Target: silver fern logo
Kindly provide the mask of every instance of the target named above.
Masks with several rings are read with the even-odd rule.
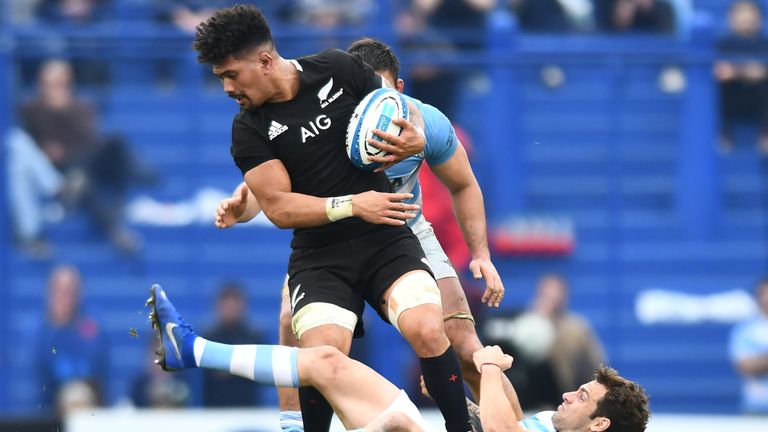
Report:
[[[328,83],[323,86],[318,92],[318,96],[320,103],[321,108],[324,108],[337,99],[343,92],[343,88],[341,88],[335,93],[329,97],[329,95],[332,90],[334,82],[333,78],[331,78]]]

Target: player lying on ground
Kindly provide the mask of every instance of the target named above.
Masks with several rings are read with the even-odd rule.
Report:
[[[264,384],[288,387],[312,385],[326,397],[347,429],[370,431],[411,431],[432,430],[403,391],[365,365],[349,358],[333,347],[300,348],[269,345],[226,345],[198,337],[190,325],[185,322],[161,288],[155,284],[150,291],[150,320],[161,341],[157,363],[165,370],[174,371],[198,367],[223,371]],[[485,431],[584,432],[618,431],[625,432],[644,432],[650,415],[647,396],[639,385],[622,377],[614,370],[605,366],[599,368],[594,379],[574,391],[563,394],[563,403],[554,411],[541,412],[528,419],[518,417],[514,403],[504,396],[502,373],[512,365],[512,358],[496,347],[484,347],[473,354],[473,363],[481,375],[480,420]]]
[[[498,307],[504,294],[504,286],[491,260],[487,240],[483,197],[464,149],[457,137],[449,119],[435,107],[406,96],[407,100],[421,112],[425,125],[426,145],[417,151],[398,146],[386,147],[400,149],[405,154],[418,153],[387,169],[386,173],[396,192],[412,194],[409,204],[421,205],[421,188],[418,177],[422,164],[426,163],[451,193],[456,215],[473,259],[469,267],[475,277],[486,279],[486,288],[483,299],[488,305]],[[463,376],[475,397],[479,398],[480,375],[472,362],[472,353],[483,347],[475,330],[474,320],[458,277],[425,216],[419,210],[407,224],[417,236],[433,271],[440,291],[445,323],[445,332],[460,360]],[[361,59],[399,91],[403,91],[404,83],[399,77],[400,63],[390,47],[376,40],[365,38],[353,43],[346,51]],[[251,221],[260,211],[259,204],[244,182],[235,189],[232,197],[221,201],[215,213],[215,226],[228,229],[237,223]],[[302,425],[297,395],[295,389],[279,389],[282,427],[284,432],[300,432]],[[291,324],[292,318],[288,289],[284,286],[280,318],[280,345],[298,346]],[[507,379],[505,390],[514,398],[513,389]]]

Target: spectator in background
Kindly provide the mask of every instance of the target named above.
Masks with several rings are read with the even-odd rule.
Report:
[[[97,405],[103,405],[109,361],[109,347],[97,320],[83,310],[81,299],[82,280],[79,271],[74,267],[67,265],[57,266],[52,272],[49,281],[47,304],[47,316],[36,336],[35,365],[40,378],[41,404],[48,408],[53,409],[62,388],[68,383],[75,381],[88,382],[96,396]]]
[[[339,0],[330,2],[325,0],[292,0],[290,7],[289,18],[293,23],[312,26],[311,27],[326,29],[342,26],[359,26],[365,23],[370,16],[374,9],[375,5],[372,0]]]
[[[219,292],[216,307],[216,321],[213,326],[203,333],[207,339],[229,344],[261,344],[266,342],[261,333],[249,325],[247,321],[247,301],[245,291],[239,283],[230,282],[223,285]],[[205,370],[203,376],[203,404],[207,407],[244,407],[257,405],[257,388],[249,380],[214,370]]]
[[[485,47],[486,37],[486,23],[488,15],[496,6],[496,0],[411,0],[409,5],[399,15],[396,20],[397,30],[403,38],[402,46],[405,50],[420,56],[434,60],[435,55],[459,51],[478,50]],[[450,118],[456,117],[456,97],[460,92],[464,76],[463,71],[421,63],[417,59],[409,70],[410,84],[408,94],[415,98],[425,100],[439,109]]]
[[[173,375],[165,373],[154,363],[157,340],[153,337],[148,341],[146,354],[147,358],[143,363],[146,367],[131,381],[130,397],[132,404],[138,408],[182,408],[188,406],[192,399],[190,381],[192,377],[187,371]]]
[[[38,95],[21,105],[19,119],[23,127],[55,167],[66,178],[67,190],[65,205],[82,206],[98,226],[122,252],[135,252],[139,244],[138,238],[123,224],[123,199],[127,188],[131,182],[151,181],[151,174],[141,169],[128,150],[124,142],[118,137],[103,138],[100,133],[95,112],[91,105],[75,95],[73,71],[70,63],[60,60],[50,60],[43,65],[38,75]]]
[[[7,150],[8,197],[14,238],[18,247],[34,258],[47,258],[51,252],[51,248],[44,235],[43,208],[46,199],[51,200],[62,192],[63,180],[62,176],[29,135],[20,129],[14,128],[9,131],[6,138]]]
[[[524,410],[555,409],[562,400],[561,395],[590,377],[597,366],[605,361],[603,348],[588,322],[582,317],[568,310],[568,285],[564,278],[555,274],[544,274],[538,280],[535,296],[529,308],[508,318],[489,319],[484,328],[488,344],[499,344],[507,347],[510,353],[514,353],[516,367],[520,372],[508,372],[509,378],[517,390]]]
[[[731,331],[729,341],[729,351],[730,359],[743,379],[741,404],[743,412],[753,414],[768,414],[768,277],[759,281],[755,289],[755,294],[759,309],[759,313],[754,317],[738,324]]]
[[[594,0],[595,23],[599,31],[620,33],[641,32],[671,34],[676,33],[676,14],[672,3],[664,0]]]
[[[590,377],[597,366],[605,361],[605,355],[601,344],[587,320],[583,317],[569,311],[568,306],[569,288],[566,280],[561,276],[554,274],[545,274],[539,280],[533,306],[533,310],[551,321],[555,327],[556,336],[550,356],[550,360],[561,392],[576,387]]]
[[[566,9],[571,4],[565,0],[508,0],[517,17],[521,30],[525,32],[559,33],[577,30],[587,30],[592,22],[582,22],[586,19],[589,19],[588,15],[583,18],[569,12],[574,8]],[[591,12],[591,2],[583,0],[581,7],[587,12]]]
[[[714,73],[720,87],[720,144],[723,151],[731,151],[734,146],[732,133],[734,124],[739,122],[756,124],[759,128],[758,146],[761,153],[768,154],[768,70],[765,57],[768,52],[768,40],[763,33],[762,28],[763,17],[759,6],[751,1],[738,1],[731,6],[728,18],[729,33],[718,41],[718,50],[722,60],[716,61]]]
[[[192,34],[199,23],[211,16],[216,9],[229,6],[237,2],[233,0],[160,0],[155,3],[157,18],[161,21],[170,23],[176,28],[183,32]]]
[[[68,382],[61,386],[57,395],[57,414],[62,420],[77,412],[86,409],[99,407],[96,393],[91,384],[86,381],[80,380],[74,380]]]
[[[109,16],[111,4],[111,0],[39,0],[36,10],[36,16],[42,21],[49,24],[59,24],[78,25],[92,23],[103,20]]]

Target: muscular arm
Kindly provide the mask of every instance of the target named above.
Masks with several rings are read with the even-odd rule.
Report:
[[[512,363],[512,358],[504,354],[498,346],[487,346],[473,353],[473,360],[475,365],[481,373],[480,394],[480,416],[483,429],[487,432],[510,431],[520,432],[525,430],[518,423],[522,418],[521,411],[517,410],[506,396],[503,381],[503,371],[509,368]]]
[[[331,222],[326,212],[327,197],[318,197],[292,192],[290,178],[283,164],[278,159],[273,159],[254,167],[245,174],[245,182],[268,219],[281,228],[306,228],[324,225]],[[403,225],[406,220],[413,217],[413,211],[418,210],[418,206],[402,203],[401,201],[410,198],[410,194],[387,193],[369,191],[352,195],[352,214],[374,224]]]
[[[482,258],[491,259],[487,241],[484,203],[482,193],[473,173],[463,146],[458,145],[454,153],[449,160],[439,166],[430,167],[441,182],[448,188],[452,195],[455,214],[473,258]]]
[[[470,268],[476,278],[483,277],[486,281],[487,288],[481,300],[491,306],[499,307],[504,291],[503,283],[491,261],[487,238],[483,195],[469,163],[466,152],[459,142],[456,149],[450,160],[431,168],[440,181],[447,187],[452,195],[453,205],[457,220],[472,256]]]

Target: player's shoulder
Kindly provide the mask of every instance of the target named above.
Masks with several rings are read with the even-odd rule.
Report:
[[[257,109],[245,110],[241,110],[234,115],[233,122],[233,127],[251,127],[255,126],[260,116],[260,109],[256,108]]]
[[[536,432],[556,432],[552,422],[552,417],[555,412],[553,411],[542,411],[534,415],[519,422],[519,425],[527,431]]]
[[[298,58],[299,63],[304,67],[309,66],[316,66],[324,68],[331,67],[337,65],[351,62],[354,58],[352,56],[344,51],[337,48],[332,48],[318,53]]]

